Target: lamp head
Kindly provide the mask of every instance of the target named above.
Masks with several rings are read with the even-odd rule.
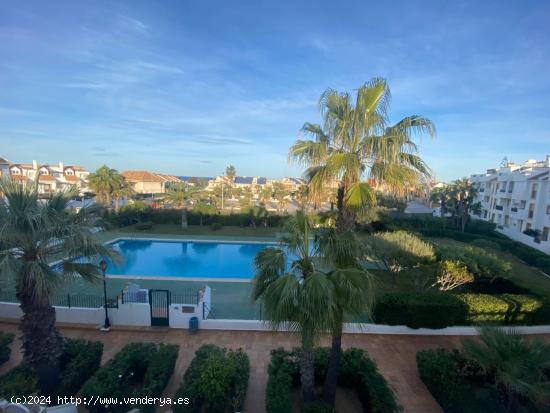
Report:
[[[99,264],[99,266],[102,272],[105,272],[107,267],[107,263],[106,261],[102,259]]]

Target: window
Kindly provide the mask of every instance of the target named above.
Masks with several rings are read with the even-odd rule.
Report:
[[[48,171],[44,170],[40,170],[39,174],[42,175],[48,175]]]
[[[546,211],[547,212],[545,213],[550,215],[550,205],[547,205]]]
[[[542,233],[542,241],[548,241],[549,234],[550,228],[548,227],[544,227]]]
[[[513,192],[514,186],[514,182],[512,181],[508,183],[508,192],[511,193]]]
[[[524,200],[523,199],[520,203],[520,209],[525,209],[526,205],[526,201]]]
[[[529,206],[528,214],[528,218],[531,219],[533,218],[534,214],[535,204],[531,203]]]
[[[531,198],[534,199],[537,197],[538,185],[537,183],[533,183],[532,186],[531,194]]]

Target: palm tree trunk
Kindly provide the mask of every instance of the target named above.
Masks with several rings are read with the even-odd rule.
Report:
[[[313,401],[315,397],[314,392],[314,367],[313,344],[313,339],[309,333],[304,331],[302,334],[302,348],[301,371],[302,396],[304,404]]]
[[[340,322],[333,332],[332,335],[331,351],[328,369],[324,384],[322,397],[325,402],[334,405],[338,377],[340,369],[342,347],[341,349],[343,324]],[[338,319],[342,320],[341,314]]]
[[[353,230],[355,226],[355,215],[352,210],[346,207],[344,200],[346,191],[346,186],[342,185],[338,187],[337,198],[337,205],[338,211],[336,221],[336,229],[338,233],[342,233]]]
[[[28,363],[35,371],[42,395],[52,394],[59,381],[59,360],[63,351],[63,340],[55,326],[56,317],[54,308],[50,305],[48,297],[38,297],[35,293],[34,283],[27,278],[24,287],[18,284],[17,295],[23,314],[19,327],[22,333],[24,361]]]

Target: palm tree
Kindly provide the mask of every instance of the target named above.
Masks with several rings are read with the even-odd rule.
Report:
[[[521,336],[517,331],[486,327],[480,330],[480,340],[467,340],[463,343],[466,357],[474,360],[480,365],[484,372],[494,378],[496,386],[503,398],[509,412],[517,412],[519,407],[518,397],[522,396],[541,403],[548,403],[550,399],[550,386],[548,380],[548,370],[550,366],[550,344],[537,340],[529,340]]]
[[[134,189],[132,184],[123,177],[122,178],[119,183],[119,186],[114,185],[111,191],[111,196],[115,202],[115,211],[118,212],[119,208],[119,204],[121,199],[128,198],[132,197],[135,193]]]
[[[113,197],[113,191],[117,188],[121,188],[124,178],[116,169],[112,169],[105,165],[104,165],[95,172],[89,175],[88,180],[88,185],[96,194],[98,201],[109,207]]]
[[[389,127],[388,113],[391,96],[389,88],[385,80],[381,78],[373,78],[358,89],[354,105],[350,94],[328,89],[321,96],[319,103],[324,125],[305,123],[301,133],[313,136],[312,140],[299,139],[289,150],[289,161],[300,163],[308,167],[305,174],[313,193],[322,193],[326,186],[334,183],[338,185],[337,200],[338,215],[336,225],[340,233],[354,228],[356,214],[374,203],[375,195],[372,187],[361,179],[365,176],[372,181],[390,188],[401,188],[413,184],[423,175],[430,175],[430,170],[418,154],[418,148],[413,139],[414,135],[428,134],[434,138],[436,134],[435,127],[429,119],[415,115],[407,117]]]
[[[257,274],[254,282],[253,295],[254,300],[261,299],[265,307],[264,316],[276,327],[287,323],[301,333],[303,356],[301,371],[303,397],[305,402],[311,401],[313,396],[313,383],[312,346],[318,334],[324,331],[340,332],[340,338],[345,315],[363,316],[370,303],[370,276],[359,265],[356,257],[360,255],[360,244],[353,233],[339,234],[333,230],[327,229],[311,239],[311,223],[303,211],[298,211],[295,217],[290,218],[286,228],[286,234],[282,237],[281,248],[269,248],[259,253],[256,257]],[[338,363],[331,370],[338,372],[340,359],[331,359],[331,363]],[[337,375],[330,378],[329,383],[336,382]]]
[[[172,202],[173,206],[182,208],[181,215],[181,228],[187,228],[187,200],[191,199],[193,195],[199,192],[199,190],[186,184],[179,183],[179,184],[172,185],[166,195],[167,199]]]
[[[229,179],[230,183],[233,183],[236,175],[236,169],[233,165],[229,165],[226,169],[226,177]]]
[[[257,270],[254,282],[252,296],[254,301],[262,300],[265,318],[270,321],[274,328],[285,326],[300,332],[302,345],[301,378],[303,399],[306,403],[314,400],[314,378],[313,347],[316,337],[330,326],[328,318],[330,313],[327,309],[331,304],[332,287],[325,274],[318,270],[314,258],[316,251],[310,240],[311,225],[305,214],[298,212],[295,216],[289,219],[285,227],[287,232],[281,240],[281,248],[268,248],[256,254],[255,265]]]
[[[344,233],[340,233],[334,229],[328,228],[322,231],[318,239],[319,247],[324,265],[328,268],[327,275],[332,283],[333,289],[331,324],[332,341],[331,346],[331,355],[323,390],[323,401],[334,405],[336,388],[341,361],[341,343],[345,316],[358,319],[370,313],[374,297],[374,287],[371,274],[364,270],[360,264],[358,258],[364,255],[364,246],[357,238],[354,232],[349,231]]]
[[[0,201],[0,243],[3,247],[0,253],[0,275],[14,285],[23,315],[19,327],[22,333],[24,360],[34,368],[43,394],[49,394],[55,387],[59,378],[59,358],[63,349],[63,341],[55,326],[56,315],[48,297],[65,278],[79,276],[88,281],[94,281],[100,277],[101,273],[95,264],[76,259],[81,257],[94,258],[105,256],[113,258],[114,253],[100,242],[91,230],[99,225],[96,206],[82,208],[78,213],[69,212],[67,208],[69,200],[77,193],[74,189],[56,193],[46,200],[39,200],[37,184],[22,185],[4,178],[0,182],[0,191],[4,196]],[[64,257],[54,268],[49,264],[60,257]]]

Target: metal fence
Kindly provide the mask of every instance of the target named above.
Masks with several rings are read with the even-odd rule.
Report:
[[[81,308],[101,308],[104,304],[104,297],[101,295],[75,294],[56,294],[49,297],[51,306],[65,307],[72,308],[70,307]],[[19,301],[14,292],[2,292],[0,295],[0,302],[18,303]],[[110,308],[118,308],[118,297],[107,297],[107,306]]]
[[[175,293],[171,293],[170,299],[171,303],[176,304],[187,304],[198,305],[199,299],[199,291],[188,289],[190,290],[185,290],[181,292]]]

